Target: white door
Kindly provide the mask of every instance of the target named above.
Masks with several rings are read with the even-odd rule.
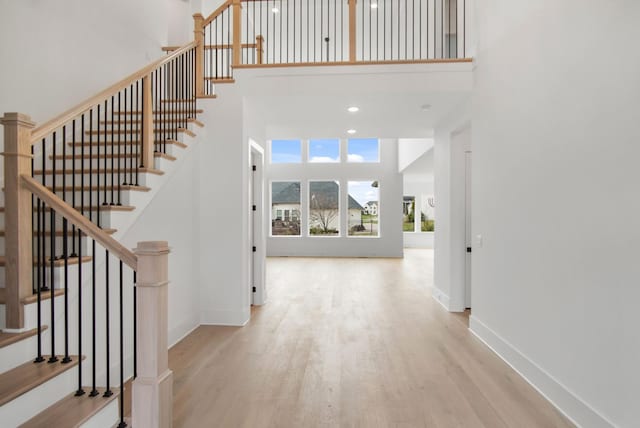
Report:
[[[471,179],[472,153],[469,151],[465,151],[465,243],[466,247],[465,268],[465,308],[471,308],[471,281],[472,259],[472,241],[471,218]]]

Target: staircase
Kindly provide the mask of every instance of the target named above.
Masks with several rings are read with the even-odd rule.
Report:
[[[127,380],[148,369],[141,367],[137,352],[137,320],[140,303],[135,283],[146,282],[134,277],[148,255],[167,257],[165,247],[139,245],[140,253],[132,254],[113,239],[123,235],[162,183],[162,177],[193,143],[203,125],[196,116],[203,111],[196,108],[194,70],[195,56],[193,44],[180,49],[41,127],[34,130],[26,117],[5,115],[5,151],[10,143],[12,130],[28,129],[17,139],[16,150],[30,153],[30,165],[23,163],[16,178],[8,160],[5,166],[5,183],[22,179],[32,189],[26,209],[15,215],[15,201],[5,207],[4,192],[0,201],[0,250],[5,252],[0,259],[0,419],[6,427],[83,426],[108,427],[131,425],[122,394]],[[16,244],[15,231],[27,227],[31,238]],[[15,253],[28,257],[30,268],[21,271]],[[170,371],[166,371],[154,387],[157,394],[170,378]],[[162,309],[163,302],[161,297],[154,301],[152,309]],[[132,266],[133,275],[122,271]],[[164,349],[166,354],[166,324],[164,338]]]

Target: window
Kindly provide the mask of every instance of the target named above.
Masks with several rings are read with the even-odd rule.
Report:
[[[309,184],[309,236],[339,236],[339,224],[340,220],[339,209],[339,183],[336,181],[311,181]]]
[[[300,196],[300,182],[292,181],[281,182],[272,182],[271,187],[272,219],[272,223],[271,236],[300,236],[300,211],[301,207]]]
[[[271,163],[299,163],[302,161],[301,148],[301,140],[271,140]]]
[[[348,139],[348,156],[347,158],[348,162],[360,163],[365,162],[379,162],[379,139]]]
[[[435,227],[434,199],[433,195],[422,195],[421,214],[421,232],[433,232]]]
[[[379,213],[379,182],[377,181],[348,181],[348,236],[379,236],[379,223],[378,219]]]
[[[415,232],[415,196],[403,196],[403,232]]]
[[[318,139],[314,140],[309,140],[308,146],[309,158],[309,162],[316,163],[334,163],[340,161],[340,141],[337,139]]]

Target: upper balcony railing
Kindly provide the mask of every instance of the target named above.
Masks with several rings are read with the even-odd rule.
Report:
[[[207,18],[199,14],[195,15],[195,39],[199,44],[197,69],[202,71],[198,93],[204,95],[213,95],[213,83],[232,79],[234,68],[301,65],[424,62],[466,60],[468,49],[468,0],[228,0]]]

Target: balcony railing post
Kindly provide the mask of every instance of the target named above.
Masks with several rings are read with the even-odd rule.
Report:
[[[21,179],[22,175],[31,175],[31,131],[35,125],[29,116],[19,113],[5,113],[4,117],[0,119],[0,123],[4,126],[4,163],[5,248],[6,262],[5,267],[6,307],[6,330],[19,330],[24,328],[24,315],[21,300],[32,293],[32,272],[33,266],[32,241],[32,202],[31,193],[24,187]]]
[[[194,21],[194,40],[197,44],[195,51],[195,85],[196,97],[200,97],[204,95],[204,54],[205,50],[204,41],[204,18],[202,14],[198,13],[193,15]]]
[[[153,168],[154,156],[154,142],[155,136],[153,116],[152,80],[151,75],[146,75],[142,81],[142,114],[141,118],[142,122],[141,147],[141,159],[140,166],[148,168]]]
[[[258,35],[257,37],[256,35],[256,48],[257,54],[256,58],[257,60],[257,64],[262,64],[263,62],[263,48],[264,38],[262,35]]]
[[[132,427],[172,427],[173,375],[168,366],[168,263],[169,248],[167,241],[156,241],[154,242],[139,242],[134,252],[137,257],[137,281],[135,285],[137,290],[137,376],[133,383],[132,402]]]
[[[233,10],[232,9],[233,17],[233,29],[232,50],[233,54],[232,59],[232,65],[236,66],[241,64],[241,57],[242,52],[241,41],[241,33],[242,11],[241,0],[233,0],[232,4]]]
[[[349,10],[349,62],[356,62],[356,0],[348,0]]]

